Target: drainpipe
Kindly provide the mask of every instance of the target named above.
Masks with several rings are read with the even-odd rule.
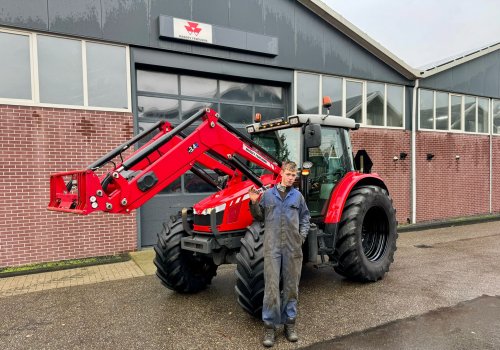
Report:
[[[413,91],[412,106],[412,116],[411,139],[411,196],[412,194],[411,203],[411,223],[414,224],[416,223],[416,213],[417,207],[416,202],[417,198],[416,193],[416,142],[417,120],[417,93],[419,86],[419,79],[416,79]]]
[[[491,214],[493,213],[492,202],[492,170],[493,172],[492,161],[493,159],[492,154],[493,148],[492,148],[493,126],[493,103],[492,99],[490,99],[489,108],[489,126],[490,124],[489,131],[489,213]]]

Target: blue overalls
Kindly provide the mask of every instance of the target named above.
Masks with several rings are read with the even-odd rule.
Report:
[[[310,227],[310,214],[302,195],[296,188],[291,188],[283,200],[276,186],[265,191],[259,204],[250,205],[251,212],[256,220],[265,221],[264,242],[264,271],[265,287],[262,314],[262,318],[265,324],[274,326],[295,321],[297,314],[298,289],[302,266],[302,245],[306,238]],[[281,295],[279,287],[281,276],[283,289]]]

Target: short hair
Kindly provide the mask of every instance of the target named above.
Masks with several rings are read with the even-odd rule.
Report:
[[[283,161],[281,168],[282,171],[297,171],[297,165],[295,162],[286,160],[288,161]]]

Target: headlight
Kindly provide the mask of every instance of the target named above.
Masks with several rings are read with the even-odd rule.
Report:
[[[255,132],[255,130],[254,126],[247,126],[246,128],[248,133],[251,134]]]
[[[295,125],[299,123],[299,117],[297,116],[293,116],[295,117],[291,117],[289,118],[289,122],[291,125]]]

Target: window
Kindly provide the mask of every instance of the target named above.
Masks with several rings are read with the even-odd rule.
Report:
[[[360,123],[362,122],[363,100],[363,84],[360,82],[350,81],[346,81],[346,117],[354,119],[356,122]]]
[[[498,134],[500,134],[500,100],[493,100],[492,110],[493,126],[493,133]]]
[[[297,88],[297,114],[315,114],[319,113],[319,75],[314,74],[298,73],[297,76],[297,84],[299,88]]]
[[[474,97],[466,96],[465,99],[465,131],[472,132],[476,132],[476,98]]]
[[[403,119],[404,111],[403,113],[404,105],[404,88],[401,86],[387,85],[387,126],[398,127],[403,127]]]
[[[435,124],[435,128],[438,130],[448,130],[449,118],[448,114],[449,112],[449,106],[448,93],[438,92],[436,94],[436,101]]]
[[[332,76],[301,72],[297,72],[295,86],[297,99],[295,108],[297,113],[311,113],[316,114],[318,110],[326,114],[326,109],[320,107],[321,96],[329,96],[332,101],[332,106],[329,111],[329,115],[353,118],[356,122],[371,126],[398,128],[404,128],[404,101],[405,91],[404,86],[375,82],[362,81]]]
[[[330,115],[338,116],[342,116],[343,86],[342,88],[343,83],[341,78],[335,77],[323,76],[322,81],[322,95],[321,97],[325,96],[329,96],[332,101],[332,106],[330,109]],[[326,113],[326,109],[323,109],[323,113],[327,114]]]
[[[40,103],[72,105],[84,106],[83,85],[82,46],[80,41],[49,36],[39,35],[37,40],[38,50],[38,65],[39,77]]]
[[[427,90],[420,90],[419,107],[419,111],[420,129],[434,129],[434,92]]]
[[[385,85],[380,83],[375,83],[367,82],[367,94],[366,98],[367,102],[367,125],[373,125],[384,126],[384,119],[385,111],[384,113],[385,99]]]
[[[489,131],[489,100],[485,98],[478,98],[478,115],[477,113],[478,121],[478,132],[481,133],[488,133]]]
[[[129,87],[128,50],[126,46],[111,45],[43,34],[0,31],[0,74],[2,78],[0,82],[0,102],[15,100],[16,103],[32,105],[52,105],[70,106],[76,108],[93,108],[122,111],[129,110]]]
[[[489,109],[490,99],[471,96],[465,96],[444,92],[421,89],[419,92],[419,125],[420,129],[438,130],[447,131],[462,131],[476,133],[489,133],[490,113]]]
[[[30,55],[30,37],[27,35],[4,32],[0,32],[0,94],[0,98],[11,99],[21,99],[32,100],[31,72]]]
[[[462,126],[463,106],[463,96],[451,95],[451,130],[462,130]]]
[[[126,48],[122,47],[89,42],[86,44],[87,64],[88,106],[119,108],[124,109],[128,109],[127,78],[127,74],[123,74],[128,71],[126,59]]]

